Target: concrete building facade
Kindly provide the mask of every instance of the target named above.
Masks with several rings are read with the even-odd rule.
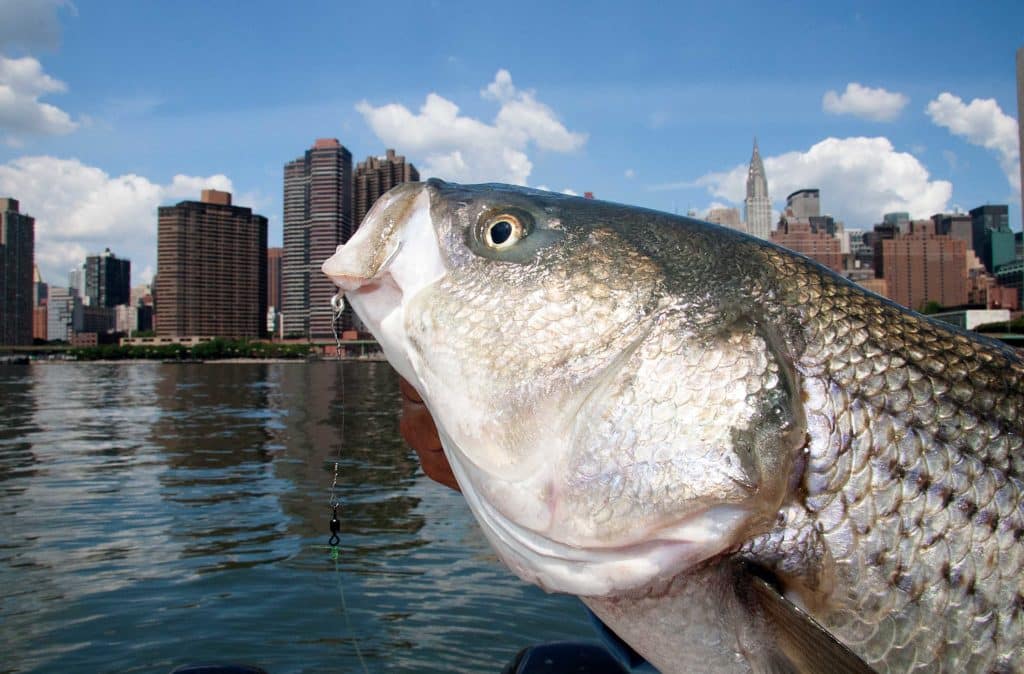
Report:
[[[934,214],[931,218],[935,225],[936,234],[949,236],[953,238],[963,240],[969,249],[973,251],[972,219],[970,215],[963,213],[941,213]]]
[[[81,299],[73,289],[62,287],[50,287],[47,303],[47,340],[69,341],[74,331],[74,316],[76,308],[81,307]]]
[[[765,172],[758,145],[755,138],[746,185],[746,197],[744,203],[744,217],[748,233],[763,239],[769,239],[772,231],[772,217],[771,204]]]
[[[287,163],[284,168],[282,295],[285,338],[330,339],[333,334],[333,311],[330,303],[338,288],[320,271],[322,263],[333,254],[338,245],[345,243],[354,231],[352,158],[350,152],[336,139],[317,139],[304,156]],[[353,322],[351,310],[346,308],[341,327],[351,326]]]
[[[34,304],[34,218],[20,211],[19,201],[12,198],[0,198],[0,345],[31,345],[33,340]]]
[[[353,221],[357,229],[374,203],[380,196],[399,184],[407,182],[419,181],[420,177],[417,169],[402,156],[396,155],[395,149],[387,149],[384,157],[370,156],[356,166],[354,177]]]
[[[786,209],[792,212],[795,217],[801,219],[807,219],[819,217],[821,215],[820,202],[820,190],[816,189],[802,189],[794,192],[787,196]]]
[[[161,336],[183,336],[200,335],[242,338],[258,338],[266,336],[267,262],[267,217],[252,213],[250,208],[231,205],[231,193],[203,189],[201,201],[186,201],[158,209],[158,274],[155,281],[156,333]]]

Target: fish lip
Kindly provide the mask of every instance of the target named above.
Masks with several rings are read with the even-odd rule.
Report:
[[[702,562],[734,547],[734,536],[725,534],[715,541],[702,541],[676,537],[664,537],[618,545],[576,545],[559,541],[537,531],[518,524],[476,493],[473,486],[460,478],[462,490],[485,530],[490,532],[501,544],[495,546],[508,565],[522,577],[548,590],[593,597],[617,596],[637,592],[655,591],[669,580]],[[689,514],[667,526],[659,527],[654,534],[677,528],[681,523],[698,520],[714,508]]]
[[[397,256],[402,247],[402,241],[398,240],[387,254],[373,275],[368,276],[355,274],[348,274],[340,272],[328,271],[326,260],[321,267],[321,271],[338,287],[347,293],[359,290],[363,287],[381,279],[387,275],[389,267]]]
[[[430,192],[422,182],[401,183],[378,199],[355,232],[321,264],[320,269],[334,284],[346,292],[355,290],[379,277],[386,272],[402,248],[401,231],[405,226],[421,195],[428,195],[428,211]]]

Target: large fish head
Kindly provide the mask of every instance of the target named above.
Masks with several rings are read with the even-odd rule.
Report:
[[[803,438],[781,360],[773,357],[768,338],[739,318],[724,319],[701,285],[682,283],[694,297],[673,290],[663,265],[635,241],[655,237],[654,246],[674,246],[685,220],[649,229],[649,220],[673,216],[506,185],[463,186],[433,181],[401,185],[379,199],[353,237],[322,265],[378,340],[389,362],[421,393],[436,422],[446,454],[470,506],[499,555],[518,575],[547,589],[587,596],[607,596],[656,587],[687,568],[734,546],[752,529],[772,519],[788,479],[792,446]],[[723,363],[737,368],[739,382],[715,369]]]

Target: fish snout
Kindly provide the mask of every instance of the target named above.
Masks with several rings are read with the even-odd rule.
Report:
[[[356,231],[345,244],[338,246],[334,254],[322,264],[321,270],[343,291],[353,291],[372,282],[385,271],[388,264],[397,252],[401,242],[399,234],[402,225],[407,219],[414,204],[424,189],[424,183],[412,182],[401,184],[380,197],[368,213]]]

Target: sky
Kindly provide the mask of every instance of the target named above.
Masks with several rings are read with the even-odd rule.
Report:
[[[510,182],[662,210],[702,216],[714,206],[742,206],[747,168],[755,136],[764,160],[773,206],[780,211],[792,190],[820,188],[822,209],[852,228],[870,229],[886,212],[907,211],[915,218],[989,203],[1008,204],[1012,229],[1022,226],[1014,51],[1024,45],[1024,2],[1014,1],[904,3],[870,2],[457,2],[262,1],[0,0],[0,196],[13,196],[36,221],[36,259],[45,281],[64,286],[69,268],[107,247],[132,261],[133,283],[148,281],[156,269],[156,207],[198,197],[204,187],[230,190],[237,203],[269,217],[271,246],[281,243],[283,166],[322,137],[338,138],[358,161],[392,147],[416,164],[422,176],[464,182]]]

